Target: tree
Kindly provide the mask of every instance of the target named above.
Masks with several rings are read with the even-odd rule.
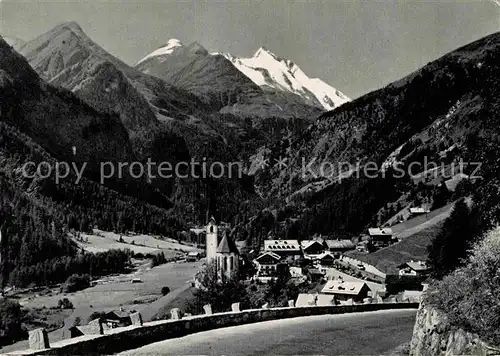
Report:
[[[441,181],[441,183],[435,190],[433,196],[433,203],[431,208],[432,210],[440,208],[444,206],[448,201],[449,196],[450,198],[450,193],[447,188],[445,183]]]
[[[493,344],[500,344],[500,338],[500,228],[495,228],[486,235],[473,249],[466,265],[458,269],[438,282],[434,287],[430,288],[425,297],[426,303],[436,307],[445,312],[451,324],[455,327],[461,327],[466,330],[477,334],[485,341],[489,341]]]
[[[61,309],[73,309],[73,305],[71,301],[67,298],[63,298],[58,301],[58,307]]]
[[[89,287],[90,287],[90,276],[86,274],[84,275],[80,275],[74,274],[67,278],[66,282],[61,286],[61,290],[65,293],[70,293],[85,289]]]
[[[200,288],[195,290],[193,299],[188,306],[188,311],[194,314],[198,314],[202,312],[203,305],[211,303],[213,312],[222,312],[230,310],[232,303],[241,302],[246,295],[245,287],[241,281],[236,278],[229,278],[224,275],[218,275],[215,263],[212,262],[207,264],[204,270],[200,271],[196,277],[201,286]]]
[[[167,286],[165,286],[161,288],[161,292],[163,296],[167,295],[170,291],[170,288]]]
[[[437,236],[433,240],[428,248],[428,261],[434,277],[440,279],[462,265],[463,261],[467,256],[469,251],[476,240],[479,233],[479,213],[475,205],[470,210],[464,199],[460,199],[455,205],[450,215],[445,221]]]
[[[0,299],[0,346],[9,344],[22,339],[26,336],[26,331],[22,327],[21,321],[22,319],[21,306],[16,302],[12,301],[8,299]]]

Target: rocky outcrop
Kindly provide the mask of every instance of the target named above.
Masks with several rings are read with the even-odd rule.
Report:
[[[410,356],[417,356],[454,355],[500,355],[500,348],[495,348],[488,345],[479,339],[478,335],[468,332],[460,328],[453,327],[444,313],[432,307],[425,305],[422,303],[417,313],[415,326],[410,347]]]

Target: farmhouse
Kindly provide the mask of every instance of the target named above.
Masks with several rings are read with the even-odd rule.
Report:
[[[122,310],[116,310],[108,312],[103,316],[105,323],[105,324],[112,328],[118,327],[127,326],[131,324],[130,315],[130,313],[126,311]]]
[[[298,240],[264,240],[264,252],[272,252],[279,255],[282,258],[292,259],[295,260],[301,258],[302,254],[300,246]]]
[[[334,264],[335,258],[330,252],[325,252],[320,255],[318,255],[317,259],[320,263],[321,265],[326,266],[330,266]]]
[[[99,320],[94,320],[89,323],[90,324],[84,325],[72,326],[67,329],[63,331],[63,334],[65,339],[78,337],[86,335],[91,335],[100,334],[101,327],[104,334],[112,328],[105,323],[103,323]]]
[[[302,253],[303,251],[304,255],[311,256],[311,257],[316,256],[324,252],[324,245],[320,242],[316,240],[302,240],[301,243]]]
[[[354,281],[332,280],[326,283],[321,292],[321,293],[334,295],[338,300],[347,301],[345,300],[351,299],[356,302],[361,302],[367,297],[370,290],[366,283],[362,282]]]
[[[258,271],[258,275],[267,277],[270,276],[275,276],[277,271],[277,267],[279,263],[281,258],[278,254],[271,252],[265,252],[256,258],[254,261],[256,263]]]
[[[371,237],[373,245],[380,247],[389,245],[391,241],[393,233],[391,228],[369,228],[368,231],[370,237]]]
[[[399,266],[399,275],[402,276],[414,276],[416,277],[425,276],[429,274],[430,270],[429,266],[427,265],[425,261],[415,261],[411,261],[403,264]]]

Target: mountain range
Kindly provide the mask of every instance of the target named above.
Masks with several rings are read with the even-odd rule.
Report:
[[[496,187],[499,107],[498,94],[500,33],[493,34],[449,53],[394,83],[352,101],[319,79],[311,79],[294,63],[261,47],[252,58],[239,58],[229,54],[212,53],[196,42],[186,45],[174,39],[131,66],[110,54],[88,37],[75,22],[62,24],[26,43],[0,41],[1,123],[5,126],[4,141],[24,145],[23,152],[40,152],[54,160],[99,162],[105,160],[118,161],[147,160],[177,162],[193,159],[226,162],[242,161],[245,168],[243,179],[174,179],[162,181],[131,180],[129,176],[96,189],[94,176],[90,173],[78,194],[42,181],[33,183],[12,175],[30,155],[17,160],[15,149],[4,146],[0,153],[7,163],[2,171],[19,194],[38,197],[32,204],[50,201],[60,216],[69,214],[103,228],[169,232],[181,231],[191,224],[202,222],[207,211],[212,211],[218,218],[232,223],[234,236],[256,247],[268,236],[306,238],[315,234],[351,236],[361,233],[367,226],[383,224],[390,212],[402,207],[437,201],[440,180],[418,182],[409,177],[394,178],[392,165],[399,162],[405,167],[428,158],[448,166],[460,159],[483,162],[482,179],[474,183],[474,191]],[[378,165],[378,172],[388,172],[388,178],[353,177],[353,173],[371,162]],[[359,166],[338,178],[341,171],[327,177],[318,173],[325,164],[335,166],[346,163]],[[108,216],[102,212],[98,195],[104,196],[114,211]],[[472,193],[462,187],[447,197]],[[86,201],[74,198],[85,194],[92,196]],[[77,146],[79,157],[71,154],[72,146]],[[304,162],[311,163],[304,175]],[[147,223],[140,221],[145,213]],[[59,224],[68,223],[61,217]]]
[[[178,39],[171,39],[164,45],[146,56],[137,63],[136,68],[144,72],[158,77],[178,86],[193,90],[198,90],[201,96],[206,96],[212,91],[224,96],[220,101],[229,103],[245,96],[269,96],[268,101],[276,100],[276,92],[288,98],[288,102],[275,102],[282,110],[284,105],[289,105],[300,98],[306,104],[330,111],[346,102],[350,99],[336,89],[317,78],[311,79],[292,61],[277,56],[263,47],[259,48],[252,58],[239,58],[227,53],[210,53],[200,44],[195,42],[186,47]],[[274,92],[274,99],[270,94]]]

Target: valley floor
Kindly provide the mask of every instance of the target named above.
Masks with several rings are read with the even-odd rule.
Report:
[[[64,320],[65,327],[49,333],[49,338],[52,342],[65,339],[64,330],[67,326],[72,326],[76,318],[80,317],[82,325],[87,323],[87,319],[94,311],[106,311],[115,310],[122,307],[126,310],[133,309],[145,314],[145,320],[150,319],[190,286],[190,282],[196,272],[200,267],[202,262],[185,262],[169,263],[152,268],[148,268],[149,260],[145,260],[138,267],[137,271],[133,273],[107,277],[100,279],[101,283],[87,289],[73,293],[61,294],[55,292],[45,295],[35,295],[23,296],[19,301],[24,308],[56,308],[59,300],[65,297],[71,301],[75,308],[68,317],[68,310],[61,311],[60,318]],[[0,348],[0,354],[21,349],[26,349],[28,345],[27,340]],[[161,294],[162,286],[168,286],[171,291],[165,298]],[[140,278],[141,283],[131,283],[132,278]]]

